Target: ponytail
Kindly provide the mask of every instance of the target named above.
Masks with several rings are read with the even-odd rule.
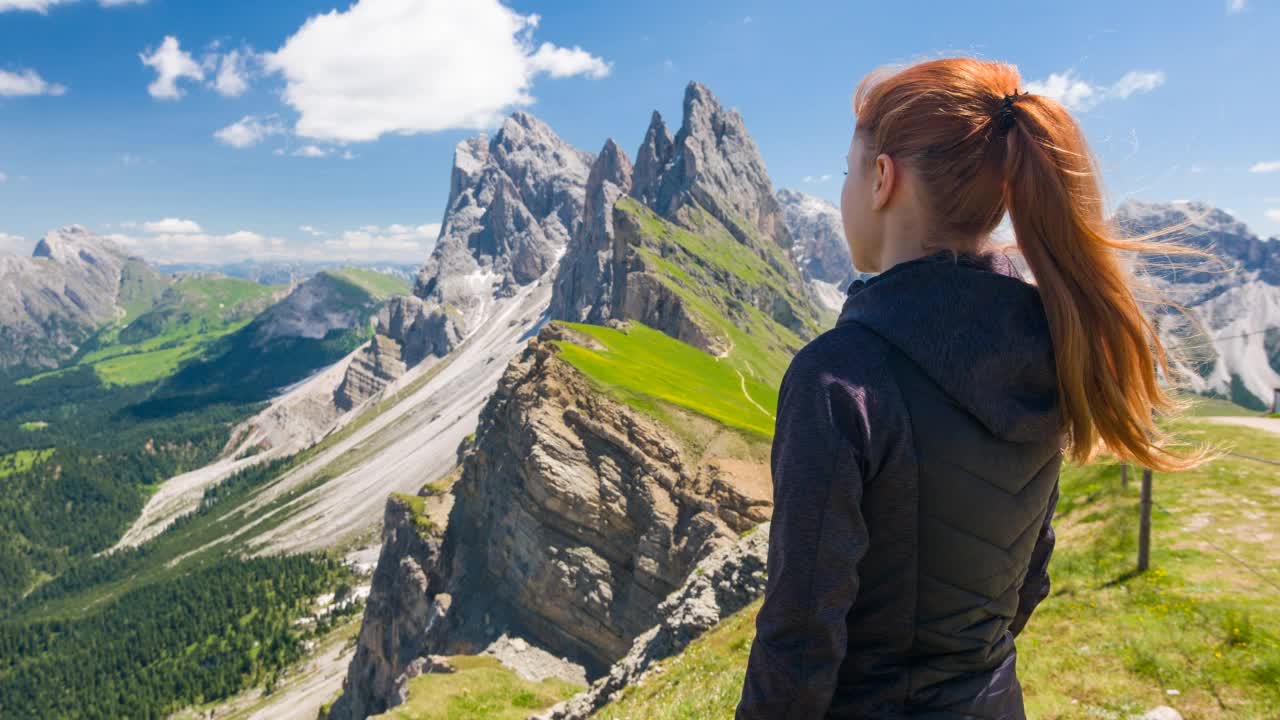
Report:
[[[1054,347],[1060,402],[1070,459],[1085,463],[1102,451],[1155,470],[1182,470],[1203,460],[1205,452],[1176,453],[1157,423],[1157,415],[1174,410],[1179,404],[1160,380],[1173,378],[1172,364],[1153,324],[1134,294],[1138,281],[1128,264],[1144,253],[1203,255],[1197,251],[1145,237],[1130,239],[1119,236],[1106,219],[1096,165],[1079,126],[1061,104],[1046,96],[1016,93],[1020,79],[1014,66],[963,58],[923,62],[893,73],[868,76],[854,98],[859,128],[874,149],[872,157],[882,152],[909,162],[924,184],[938,237],[979,237],[989,235],[1007,210],[1017,244],[1035,278],[1045,310]]]
[[[1127,258],[1154,250],[1167,254],[1181,249],[1167,244],[1119,237],[1105,219],[1096,166],[1079,126],[1058,101],[1036,95],[1019,96],[1014,110],[1015,118],[1005,137],[1005,199],[1017,244],[1034,275],[1047,316],[1054,346],[1061,406],[1068,429],[1071,459],[1085,463],[1103,448],[1123,459],[1157,470],[1177,470],[1195,463],[1199,457],[1172,453],[1153,413],[1173,411],[1177,404],[1159,379],[1172,377],[1170,360],[1151,319],[1144,313],[1134,293],[1135,276],[1125,265]]]

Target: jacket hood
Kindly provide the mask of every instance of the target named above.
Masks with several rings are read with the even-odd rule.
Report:
[[[899,349],[954,400],[998,438],[1016,442],[1040,441],[1062,432],[1052,340],[1038,290],[1022,279],[1007,257],[999,253],[972,255],[947,251],[897,265],[871,279],[851,284],[836,326],[857,322]]]

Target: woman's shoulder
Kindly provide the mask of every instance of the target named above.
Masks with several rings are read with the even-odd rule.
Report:
[[[783,382],[783,386],[800,382],[838,383],[853,388],[864,388],[892,381],[886,362],[889,352],[888,344],[873,331],[857,323],[842,323],[822,333],[803,346],[792,359]]]

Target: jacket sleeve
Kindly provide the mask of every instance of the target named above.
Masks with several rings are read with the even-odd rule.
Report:
[[[847,618],[859,590],[858,565],[868,548],[868,534],[861,510],[863,479],[853,439],[859,405],[849,388],[827,375],[802,351],[788,370],[781,387],[771,459],[774,503],[769,542],[765,598],[756,620],[756,634],[750,654],[736,720],[823,718],[836,687],[838,671],[847,651]]]
[[[1051,586],[1048,568],[1055,543],[1055,538],[1052,522],[1059,494],[1059,489],[1056,481],[1051,493],[1045,518],[1029,563],[1028,573],[1019,591],[1019,607],[1008,629],[1015,638],[1025,626],[1035,608],[1049,595]]]

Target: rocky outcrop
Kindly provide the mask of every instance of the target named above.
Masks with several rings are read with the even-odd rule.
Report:
[[[479,326],[492,310],[495,298],[512,295],[515,287],[534,283],[555,265],[581,223],[591,157],[571,147],[541,121],[524,112],[514,113],[490,141],[482,136],[465,141],[456,146],[449,199],[441,234],[433,253],[420,272],[414,294],[425,301],[426,313],[440,316],[435,324],[453,323],[457,336],[464,336]]]
[[[1164,342],[1175,351],[1175,364],[1181,371],[1180,383],[1196,392],[1219,396],[1261,411],[1270,407],[1273,389],[1280,386],[1280,244],[1276,239],[1264,240],[1227,212],[1200,202],[1152,203],[1128,201],[1118,208],[1112,221],[1127,234],[1144,235],[1181,227],[1172,239],[1206,250],[1216,256],[1221,262],[1206,262],[1176,258],[1167,263],[1156,257],[1149,267],[1151,279],[1158,294],[1184,308],[1186,312],[1166,311],[1154,317]]]
[[[421,521],[411,504],[393,495],[387,504],[383,525],[383,544],[366,605],[355,657],[351,663],[343,694],[331,710],[329,718],[362,718],[385,711],[391,698],[397,697],[400,678],[413,670],[410,665],[422,656],[427,634],[448,607],[448,596],[432,598],[429,574],[437,565],[441,539],[419,528]],[[417,672],[424,670],[420,663]]]
[[[252,345],[261,346],[280,338],[323,339],[332,332],[357,329],[367,325],[381,303],[381,299],[345,279],[328,272],[320,272],[306,281],[294,287],[284,299],[269,308],[257,317],[252,324],[253,332]]]
[[[707,317],[707,308],[740,327],[760,324],[745,308],[750,305],[802,338],[813,334],[817,326],[813,300],[788,252],[793,242],[759,152],[736,111],[726,110],[704,86],[691,82],[685,91],[683,123],[673,139],[660,114],[655,112],[627,181],[625,157],[612,141],[605,145],[588,184],[588,213],[582,231],[574,236],[559,275],[551,308],[552,318],[599,323],[609,318],[637,320],[715,355],[731,349],[719,319]],[[766,267],[746,270],[731,257],[751,256]],[[686,243],[679,230],[700,238]]]
[[[140,259],[131,257],[118,245],[79,226],[72,225],[51,231],[38,242],[31,257],[0,255],[0,372],[5,370],[52,368],[74,355],[81,344],[104,324],[123,314],[123,305],[154,300],[166,282]]]
[[[590,342],[558,324],[548,325],[510,365],[483,412],[473,451],[464,463],[437,565],[423,568],[428,588],[408,587],[416,618],[406,632],[386,633],[396,608],[369,609],[365,623],[378,629],[361,633],[361,647],[345,688],[351,713],[334,717],[361,717],[395,702],[392,679],[403,673],[414,656],[481,653],[504,635],[516,637],[598,675],[627,652],[635,638],[655,624],[659,603],[682,585],[697,562],[715,550],[733,545],[738,535],[768,515],[770,495],[764,463],[743,460],[742,436],[692,415],[684,429],[707,441],[702,450],[691,451],[674,431],[603,394],[558,355],[556,341]],[[385,552],[374,586],[398,581],[400,553]],[[410,651],[405,640],[421,630],[425,633]]]
[[[454,321],[455,315],[447,310],[433,309],[421,299],[413,296],[393,296],[378,314],[376,333],[394,339],[401,347],[401,360],[408,366],[413,367],[430,355],[441,357],[463,340],[462,330]]]
[[[1120,205],[1113,216],[1113,222],[1129,235],[1145,235],[1183,226],[1174,236],[1176,240],[1208,251],[1227,263],[1227,268],[1256,273],[1256,278],[1270,285],[1280,285],[1280,244],[1261,238],[1231,214],[1199,201],[1163,203],[1128,200]],[[1157,265],[1153,269],[1172,281],[1191,284],[1209,282],[1224,274],[1224,268],[1209,263],[1188,270],[1184,262],[1181,267],[1163,268]]]
[[[644,143],[637,155],[637,176],[631,193],[665,218],[676,218],[684,205],[694,201],[743,241],[759,233],[783,248],[791,247],[791,240],[762,157],[738,111],[725,109],[706,86],[691,81],[684,92],[682,126],[668,146],[664,136],[666,130],[659,115],[655,112]],[[651,168],[662,167],[651,177]]]
[[[377,394],[391,382],[403,375],[407,366],[402,359],[400,344],[395,340],[382,334],[376,334],[364,351],[356,355],[348,367],[342,382],[336,390],[334,396],[336,406],[344,412],[351,410]]]
[[[829,310],[838,311],[843,303],[845,291],[859,274],[853,267],[838,208],[825,200],[793,190],[781,189],[776,195],[783,210],[784,220],[794,241],[791,250],[792,257],[808,284],[812,297]]]
[[[660,622],[635,639],[628,653],[614,664],[608,673],[583,692],[531,720],[585,720],[602,707],[617,698],[627,687],[638,683],[655,663],[683,652],[689,643],[762,595],[765,589],[769,525],[765,523],[752,531],[736,544],[716,551],[700,562],[681,587],[664,600],[657,610]]]
[[[634,170],[624,152],[610,138],[594,162],[586,185],[583,221],[569,244],[557,275],[550,312],[555,318],[599,324],[613,316],[614,246],[613,210],[615,202],[630,190]]]

